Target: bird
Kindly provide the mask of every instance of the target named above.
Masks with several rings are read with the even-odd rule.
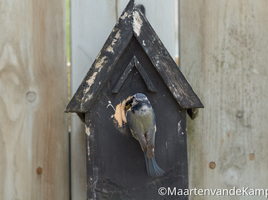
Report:
[[[127,124],[134,138],[139,141],[141,148],[144,153],[146,167],[148,176],[151,177],[158,177],[163,175],[164,171],[158,165],[155,158],[155,141],[156,127],[155,114],[153,109],[146,95],[139,93],[134,94],[136,95],[131,96],[129,100],[125,104],[125,110],[126,114]]]

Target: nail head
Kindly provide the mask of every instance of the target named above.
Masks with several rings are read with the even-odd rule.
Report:
[[[251,160],[254,160],[255,156],[254,152],[253,154],[252,152],[249,156],[250,161]]]
[[[210,168],[213,169],[216,167],[216,163],[214,162],[210,162],[209,165]]]
[[[42,174],[43,170],[41,167],[40,167],[38,167],[36,171],[38,175],[39,173],[39,175]]]

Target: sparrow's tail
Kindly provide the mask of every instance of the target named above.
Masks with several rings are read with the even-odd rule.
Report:
[[[152,177],[156,177],[160,176],[164,174],[164,171],[160,168],[156,162],[155,157],[152,157],[150,160],[147,156],[146,152],[144,152],[145,159],[147,172],[148,176]]]

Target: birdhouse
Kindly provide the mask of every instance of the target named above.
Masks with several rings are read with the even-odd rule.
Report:
[[[131,0],[123,12],[107,40],[66,109],[66,112],[76,112],[85,123],[87,158],[87,193],[88,199],[155,199],[163,199],[165,190],[158,192],[159,188],[163,187],[167,188],[188,189],[187,137],[186,120],[187,112],[193,119],[197,109],[203,107],[201,102],[164,46],[143,13],[135,4],[134,0]],[[157,177],[149,177],[146,171],[146,165],[141,147],[138,141],[133,138],[127,123],[125,106],[130,97],[137,93],[142,93],[146,95],[150,102],[155,114],[155,120],[157,129],[155,137],[155,157],[159,166],[166,172],[162,175]],[[189,199],[182,195],[178,199]],[[173,198],[166,194],[165,199]]]

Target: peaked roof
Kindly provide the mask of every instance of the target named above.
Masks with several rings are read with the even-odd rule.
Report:
[[[67,106],[65,111],[67,112],[86,113],[105,84],[107,79],[113,70],[119,59],[133,36],[134,36],[142,47],[144,51],[148,56],[153,65],[159,73],[172,94],[177,101],[181,108],[188,109],[202,108],[203,105],[198,97],[194,92],[174,61],[158,37],[148,21],[139,9],[135,6],[135,0],[130,0],[130,1],[120,17],[118,21],[90,69],[73,97]]]
[[[132,59],[131,60],[120,78],[118,82],[112,91],[114,93],[118,93],[121,88],[134,67],[138,70],[144,81],[146,85],[148,90],[152,92],[157,92],[157,90],[154,85],[151,81],[145,70],[143,68],[138,60],[135,55],[134,55]]]

